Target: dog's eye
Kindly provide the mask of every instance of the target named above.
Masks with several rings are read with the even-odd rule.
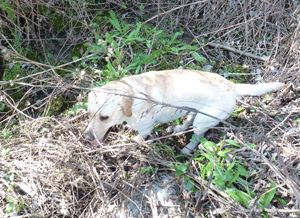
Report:
[[[109,117],[110,116],[100,116],[100,120],[103,121],[107,120]]]

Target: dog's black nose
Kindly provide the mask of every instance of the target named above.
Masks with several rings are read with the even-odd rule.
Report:
[[[95,139],[94,134],[90,132],[86,132],[85,137],[86,140],[90,141],[94,141]]]

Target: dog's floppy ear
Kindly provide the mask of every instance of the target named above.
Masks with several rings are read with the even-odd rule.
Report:
[[[121,80],[119,81],[114,81],[109,83],[110,87],[111,86],[115,93],[119,93],[122,99],[118,104],[121,108],[125,116],[130,117],[132,116],[133,93],[131,85],[127,84],[125,81]],[[129,96],[131,97],[126,97]]]
[[[133,101],[132,97],[127,97],[123,96],[122,98],[123,98],[120,107],[121,105],[121,107],[123,111],[125,116],[130,117],[132,116],[132,107]]]
[[[119,86],[117,87],[120,88],[124,90],[123,94],[126,96],[122,96],[122,100],[120,104],[120,106],[125,116],[130,117],[132,116],[132,112],[133,98],[133,93],[131,85],[122,80],[115,83]],[[126,97],[129,96],[131,97]]]

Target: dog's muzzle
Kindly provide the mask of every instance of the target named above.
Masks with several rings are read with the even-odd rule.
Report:
[[[85,139],[89,141],[92,145],[92,146],[97,147],[98,147],[100,142],[102,144],[104,142],[108,135],[111,129],[110,127],[107,132],[105,134],[101,139],[96,140],[94,132],[90,131],[86,132],[85,135]]]
[[[95,140],[94,134],[93,133],[89,131],[90,132],[86,132],[85,137],[85,139],[91,142]]]

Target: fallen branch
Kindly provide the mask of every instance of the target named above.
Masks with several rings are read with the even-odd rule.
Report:
[[[255,55],[251,53],[239,50],[234,48],[227,45],[211,42],[207,44],[210,45],[214,47],[221,48],[237,53],[242,55],[245,56],[251,57],[265,62],[269,62],[269,58],[267,57],[263,57]]]

